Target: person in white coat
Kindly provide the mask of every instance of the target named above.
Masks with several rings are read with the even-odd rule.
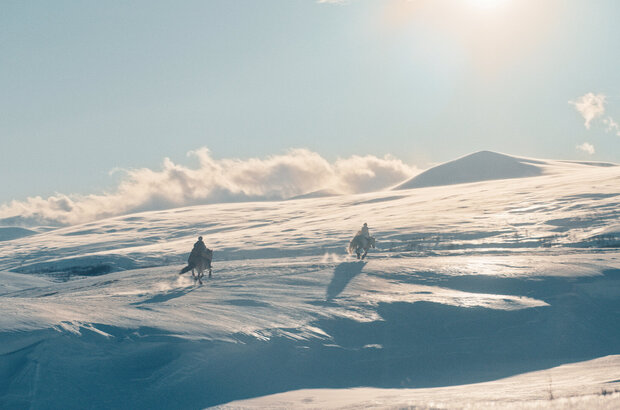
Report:
[[[367,225],[367,223],[364,223],[361,229],[360,228],[359,234],[366,238],[366,239],[370,239],[369,229]]]

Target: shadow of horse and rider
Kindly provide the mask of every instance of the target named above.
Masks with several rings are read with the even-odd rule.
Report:
[[[375,238],[369,235],[366,222],[361,230],[356,233],[346,249],[350,256],[355,254],[358,261],[354,262],[343,262],[336,267],[331,281],[328,286],[326,294],[326,300],[330,301],[339,295],[346,287],[351,280],[361,272],[366,263],[364,260],[370,248],[375,248]]]

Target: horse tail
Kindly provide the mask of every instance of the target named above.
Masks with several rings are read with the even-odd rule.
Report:
[[[180,274],[186,273],[187,272],[194,268],[194,265],[192,264],[188,264],[187,266],[182,269],[179,273]]]
[[[350,242],[347,248],[347,250],[349,254],[353,254],[357,249],[359,245],[359,241],[358,236],[355,236]]]

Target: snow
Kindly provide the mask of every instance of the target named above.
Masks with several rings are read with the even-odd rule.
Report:
[[[620,401],[620,356],[616,355],[588,361],[564,365],[545,370],[528,373],[490,382],[467,385],[421,389],[381,389],[365,388],[341,389],[310,389],[278,394],[236,402],[214,407],[221,410],[267,408],[274,409],[308,408],[315,409],[404,408],[425,409],[465,408],[480,409],[490,408],[513,409],[545,408],[558,409],[616,409]]]
[[[487,151],[480,151],[432,168],[420,174],[397,186],[396,189],[406,189],[457,184],[493,180],[531,177],[553,172],[559,168],[563,169],[568,164],[587,167],[598,166],[613,166],[615,164],[591,162],[577,162],[542,160],[523,158]]]
[[[0,227],[0,241],[10,240],[31,235],[35,234],[38,232],[20,227]]]
[[[301,198],[284,201],[217,204],[131,214],[52,230],[42,229],[29,236],[2,241],[0,251],[0,408],[72,408],[202,408],[219,405],[229,408],[281,407],[286,408],[482,408],[486,407],[563,408],[613,408],[619,401],[620,329],[615,325],[620,309],[620,253],[617,243],[620,194],[620,167],[557,161],[527,160],[541,171],[538,175],[364,194]],[[198,234],[214,252],[214,278],[197,288],[187,275],[178,275]],[[365,221],[378,242],[366,261],[357,261],[344,253],[346,244]]]

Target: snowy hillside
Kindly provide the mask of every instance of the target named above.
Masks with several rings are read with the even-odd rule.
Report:
[[[476,182],[492,180],[531,177],[565,170],[569,166],[573,168],[580,165],[586,167],[598,166],[602,167],[613,166],[613,164],[605,163],[553,161],[547,160],[540,160],[516,157],[489,151],[480,151],[434,167],[412,178],[397,186],[396,189],[406,189]]]
[[[427,185],[442,185],[441,181],[471,182],[450,186],[431,186],[365,194],[299,198],[287,201],[216,204],[139,213],[20,236],[19,230],[8,230],[0,250],[0,408],[203,408],[235,401],[226,408],[263,407],[488,407],[513,403],[559,409],[569,402],[580,408],[614,406],[620,399],[620,329],[616,324],[620,310],[620,166],[520,159],[483,153],[479,160],[488,168],[500,163],[516,172],[496,172],[493,180],[458,160],[428,174]],[[178,275],[198,234],[214,249],[214,278],[197,288],[187,275]],[[344,253],[344,247],[364,221],[378,241],[366,261],[357,261]],[[290,393],[243,402],[237,401],[283,392]]]
[[[334,389],[310,389],[278,394],[217,406],[218,409],[245,409],[268,408],[272,409],[331,408],[349,409],[364,408],[411,408],[415,409],[436,408],[465,408],[538,409],[542,408],[563,409],[616,409],[620,400],[620,392],[614,390],[609,382],[610,378],[617,380],[620,375],[620,356],[615,355],[580,363],[564,365],[547,370],[538,371],[490,382],[459,386],[415,389],[378,389],[374,388]]]
[[[0,227],[0,241],[5,241],[32,235],[38,232],[24,228],[18,227]]]

